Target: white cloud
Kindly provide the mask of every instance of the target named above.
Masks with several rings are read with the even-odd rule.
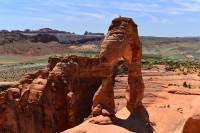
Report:
[[[140,11],[145,12],[160,12],[159,9],[160,6],[157,4],[146,4],[140,3],[124,2],[125,3],[121,2],[116,2],[118,3],[113,3],[114,5],[112,6],[118,9],[133,11],[137,11],[142,12]]]
[[[142,12],[141,14],[144,16],[148,17],[149,19],[150,17],[150,21],[154,23],[157,23],[158,22],[158,18],[149,14],[150,13],[146,13]]]
[[[35,21],[48,22],[52,21],[52,19],[43,17],[19,17],[19,18],[29,21]]]
[[[71,15],[58,15],[56,16],[63,20],[67,22],[75,22],[73,21],[79,22],[83,21],[83,19],[79,19],[79,18],[73,15],[69,16]]]
[[[179,5],[181,6],[179,8],[175,8],[175,10],[179,11],[183,11],[188,12],[188,11],[193,12],[200,12],[200,0],[187,0],[189,1],[183,0],[175,0],[173,1]]]
[[[79,13],[82,15],[98,18],[100,19],[104,18],[104,15],[96,13],[92,13],[84,12]]]
[[[156,23],[165,24],[170,24],[174,23],[170,21],[169,20],[164,18],[165,19],[157,17],[156,17],[152,15],[151,15],[148,13],[141,12],[143,13],[140,13],[144,16],[149,18],[152,23]]]

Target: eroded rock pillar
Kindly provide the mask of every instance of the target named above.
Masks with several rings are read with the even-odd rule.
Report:
[[[144,85],[142,77],[141,67],[142,49],[142,45],[140,41],[137,33],[135,33],[134,35],[133,33],[134,39],[134,40],[132,44],[129,46],[131,47],[130,49],[126,49],[124,57],[126,61],[127,59],[129,71],[128,76],[128,84],[126,88],[126,92],[125,95],[127,102],[127,107],[130,112],[134,112],[137,107],[142,104],[142,102],[144,91]],[[127,54],[128,53],[130,54]]]
[[[134,62],[135,70],[131,71],[132,70],[129,70],[128,79],[128,84],[126,90],[125,96],[127,101],[127,107],[130,112],[134,112],[137,107],[143,103],[141,102],[143,98],[144,89],[144,85],[141,73],[139,68],[141,67],[137,66],[139,64],[135,64]]]
[[[112,114],[116,113],[113,111],[115,110],[114,97],[113,87],[113,83],[111,78],[105,78],[104,80],[103,78],[102,84],[96,93],[94,98],[93,99],[93,107],[97,107],[93,110],[93,116],[101,115],[101,114],[105,115],[109,115],[110,113]]]

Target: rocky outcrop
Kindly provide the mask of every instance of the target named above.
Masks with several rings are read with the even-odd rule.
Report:
[[[19,33],[4,32],[0,32],[1,40],[0,41],[0,45],[3,45],[16,42],[22,42],[27,40],[27,37]]]
[[[60,37],[53,34],[47,33],[40,33],[27,35],[20,32],[0,32],[1,39],[0,41],[0,45],[8,44],[18,42],[23,42],[27,41],[34,42],[40,42],[47,43],[53,41],[59,42],[62,44],[83,44],[93,42],[98,42],[98,45],[104,38],[104,36],[93,36],[95,35],[90,36],[76,35],[69,35],[65,38],[68,39],[63,41],[62,40],[61,38],[61,42],[57,39]]]
[[[120,18],[115,18],[110,26],[107,34],[101,46],[100,55],[100,63],[108,68],[112,69],[119,58],[120,60],[121,56],[127,62],[129,70],[128,73],[128,83],[126,91],[127,107],[129,111],[133,113],[138,106],[142,104],[141,102],[143,98],[144,89],[144,85],[142,77],[141,69],[142,47],[141,43],[138,36],[137,26],[133,21],[131,18],[118,17]],[[106,75],[108,76],[103,79],[101,86],[95,94],[93,100],[93,112],[92,112],[94,116],[99,115],[108,116],[106,115],[111,116],[115,113],[114,94],[113,89],[112,72],[111,72]]]
[[[48,28],[41,28],[43,29],[35,30],[31,30],[28,32],[27,31],[26,29],[24,32],[25,33],[40,33],[40,34],[43,33],[47,34],[52,33],[68,33],[72,34],[70,32],[62,31],[52,29]]]
[[[101,115],[110,117],[114,115],[114,111],[115,107],[114,102],[113,86],[114,82],[114,65],[121,56],[126,60],[129,69],[128,84],[126,91],[127,105],[127,109],[131,114],[136,111],[139,107],[143,107],[141,101],[143,97],[144,86],[141,74],[141,45],[137,31],[137,25],[129,18],[120,17],[113,20],[106,37],[103,42],[101,49],[100,58],[93,58],[73,56],[63,57],[53,57],[49,58],[47,67],[34,73],[24,75],[18,82],[6,91],[2,92],[0,95],[0,132],[5,133],[9,132],[32,133],[38,133],[42,132],[55,133],[63,131],[71,127],[73,127],[81,123],[91,112],[91,106],[93,116]],[[145,116],[149,115],[144,110]]]
[[[101,42],[104,38],[104,36],[81,36],[80,38],[78,37],[74,39],[60,42],[62,44],[81,44],[93,42],[99,42],[100,41]]]
[[[49,63],[45,69],[41,70],[31,74],[27,74],[23,76],[19,82],[6,91],[0,94],[1,99],[0,104],[0,114],[1,118],[0,125],[0,132],[20,132],[24,133],[28,132],[32,133],[41,132],[59,132],[74,126],[83,122],[84,118],[90,115],[92,103],[92,99],[94,94],[101,84],[102,78],[106,75],[107,69],[99,65],[99,59],[97,58],[80,57],[74,56],[67,57],[55,57],[49,58]]]
[[[54,41],[58,42],[59,41],[57,37],[55,35],[43,34],[34,35],[32,36],[28,35],[24,35],[20,33],[8,32],[0,32],[1,39],[0,41],[0,45],[8,44],[12,43],[21,42],[28,42],[26,41],[35,42],[41,42],[45,43],[49,42]]]
[[[40,42],[47,43],[53,41],[59,42],[58,38],[54,35],[46,34],[38,34],[32,37],[34,38],[30,39],[32,42]]]
[[[199,133],[200,131],[200,97],[198,97],[192,102],[191,107],[190,114],[189,114],[187,119],[185,123],[183,128],[182,133]]]

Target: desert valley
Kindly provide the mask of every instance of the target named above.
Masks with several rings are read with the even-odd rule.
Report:
[[[143,133],[200,133],[200,37],[164,37],[138,36],[137,31],[137,27],[131,18],[121,17],[117,17],[112,21],[107,34],[101,33],[94,33],[86,31],[83,35],[62,31],[45,28],[37,30],[31,30],[27,29],[23,31],[17,30],[10,31],[4,30],[0,30],[0,133],[55,133],[59,132],[68,133],[126,133],[130,132]],[[111,93],[106,91],[113,86],[115,107],[113,111],[112,103],[107,103],[112,96],[102,96]],[[100,104],[100,113],[93,110]],[[124,93],[130,90],[129,94],[131,98],[127,98]],[[103,94],[99,93],[99,88],[103,88]],[[101,98],[94,98],[101,94]],[[143,100],[140,95],[144,95]],[[144,82],[144,90],[142,91]],[[98,105],[94,105],[97,101]]]

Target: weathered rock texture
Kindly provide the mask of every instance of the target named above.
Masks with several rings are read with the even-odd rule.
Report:
[[[130,112],[134,112],[135,110],[141,103],[143,96],[144,87],[141,74],[141,56],[142,52],[141,45],[137,32],[137,25],[129,18],[124,18],[120,17],[113,20],[106,37],[101,48],[100,58],[93,58],[73,56],[63,57],[53,57],[49,58],[49,62],[46,68],[33,73],[24,75],[16,84],[6,91],[0,93],[0,132],[5,133],[13,132],[18,133],[38,133],[42,132],[53,133],[60,132],[81,123],[91,112],[92,102],[93,97],[93,114],[96,106],[100,106],[101,110],[96,112],[98,113],[94,115],[101,115],[102,113],[109,115],[115,113],[114,111],[115,107],[114,102],[113,85],[114,81],[113,66],[120,57],[124,58],[128,64],[129,72],[128,84],[126,93],[127,103],[127,107]]]
[[[137,25],[131,20],[133,19],[120,17],[113,20],[108,32],[101,46],[100,57],[100,63],[102,66],[106,66],[108,68],[112,69],[119,58],[123,57],[126,62],[127,62],[129,70],[128,75],[128,83],[126,91],[127,107],[130,112],[134,112],[136,108],[140,105],[143,97],[144,90],[144,86],[142,78],[141,69],[142,46],[138,36]],[[112,76],[112,72],[109,72],[106,77],[106,78],[103,79],[101,87],[98,90],[94,96],[93,101],[93,115],[105,115],[104,112],[109,112],[108,115],[110,114],[114,114],[115,107],[114,100],[113,83],[111,78]]]
[[[192,102],[191,107],[190,114],[186,117],[188,117],[184,125],[183,130],[182,132],[185,133],[199,133],[200,131],[200,97],[197,98]]]
[[[102,78],[107,71],[107,69],[99,65],[99,59],[97,58],[80,57],[74,56],[64,57],[66,58],[59,57],[55,57],[49,58],[49,63],[44,70],[40,70],[34,73],[24,75],[18,83],[14,85],[9,89],[1,94],[0,105],[0,132],[20,132],[24,133],[31,132],[29,133],[49,132],[47,133],[54,132],[53,133],[62,131],[74,126],[83,122],[84,118],[90,115],[92,103],[92,99],[94,94],[101,84]]]

